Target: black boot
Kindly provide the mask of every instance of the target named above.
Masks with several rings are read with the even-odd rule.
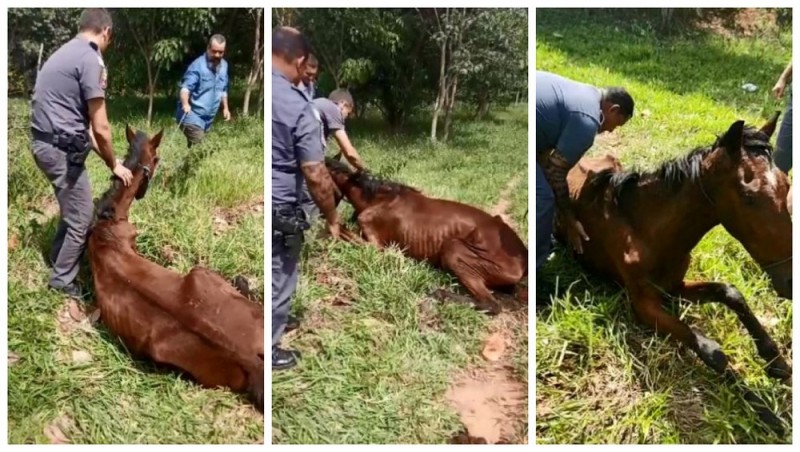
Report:
[[[57,288],[58,287],[49,286],[51,290],[55,290],[56,291],[64,294],[70,298],[79,301],[83,301],[83,293],[81,288],[77,282],[73,282],[63,287]]]
[[[285,327],[285,332],[289,332],[298,329],[300,325],[300,322],[298,318],[290,314],[288,317],[287,323]]]
[[[295,350],[287,350],[276,347],[272,353],[272,370],[285,370],[296,366],[297,362],[300,357],[300,353]]]

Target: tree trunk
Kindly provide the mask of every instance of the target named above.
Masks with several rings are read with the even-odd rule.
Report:
[[[37,75],[41,68],[42,55],[43,53],[43,48],[44,44],[40,42],[40,46],[38,54],[37,69]]]
[[[440,66],[439,87],[433,110],[433,114],[431,126],[431,142],[437,142],[437,135],[438,119],[443,107],[445,106],[447,93],[447,38],[445,37],[442,42],[440,50]]]
[[[256,11],[255,24],[255,33],[253,49],[252,64],[250,72],[247,79],[247,86],[244,94],[243,109],[243,116],[248,116],[251,93],[257,82],[261,64],[262,64],[263,52],[261,36],[261,22],[263,9],[257,7]]]
[[[263,114],[264,102],[264,86],[263,79],[264,81],[263,72],[262,70],[259,77],[259,81],[261,82],[259,86],[258,109],[258,115],[260,118]]]
[[[454,108],[457,89],[458,83],[458,77],[457,75],[453,77],[453,81],[450,89],[447,94],[447,103],[445,112],[445,116],[444,133],[443,140],[446,141],[449,139],[452,129],[452,117]]]
[[[153,107],[155,90],[155,82],[152,71],[152,64],[151,60],[148,56],[146,59],[146,65],[148,80],[148,104],[147,123],[147,127],[150,127],[152,116]]]
[[[489,110],[489,104],[488,93],[484,92],[479,93],[478,98],[479,106],[478,104],[477,120],[483,120],[487,114]],[[519,94],[517,92],[517,96],[515,102],[515,106],[518,102],[519,98]]]

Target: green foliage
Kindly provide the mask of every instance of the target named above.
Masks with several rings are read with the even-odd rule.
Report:
[[[450,70],[464,78],[464,93],[457,98],[472,103],[477,101],[477,92],[490,92],[494,102],[507,105],[517,92],[527,92],[527,11],[523,9],[452,9],[444,10],[396,8],[372,9],[359,8],[347,9],[304,9],[273,9],[273,25],[293,25],[307,35],[321,64],[319,87],[322,95],[340,86],[346,86],[353,92],[361,114],[370,107],[378,108],[387,122],[394,127],[403,126],[410,115],[433,104],[438,88],[440,62],[439,43],[447,36],[454,36],[463,30],[464,41],[454,54]]]
[[[147,93],[149,83],[147,67],[147,58],[152,64],[152,76],[158,70],[157,93],[173,96],[177,95],[177,86],[188,64],[205,50],[208,38],[214,33],[222,33],[226,38],[226,58],[228,62],[232,86],[237,87],[245,80],[250,70],[256,25],[263,29],[263,21],[257,25],[247,9],[221,8],[162,9],[144,8],[122,8],[111,10],[114,23],[112,44],[103,56],[109,71],[109,95],[138,95]],[[81,8],[10,8],[9,13],[9,79],[12,95],[23,95],[34,85],[39,46],[44,43],[42,62],[54,51],[76,34]]]

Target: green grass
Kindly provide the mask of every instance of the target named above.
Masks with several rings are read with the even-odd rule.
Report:
[[[9,235],[19,242],[9,253],[8,349],[22,358],[8,369],[8,442],[13,443],[47,443],[44,428],[62,416],[71,420],[63,430],[72,443],[263,443],[263,418],[241,397],[223,390],[205,390],[174,373],[132,358],[102,326],[64,333],[58,329],[57,314],[65,308],[65,299],[45,289],[49,272],[41,257],[43,248],[48,250],[54,234],[58,211],[51,189],[30,155],[28,102],[9,99]],[[130,220],[140,232],[137,242],[141,254],[165,266],[183,272],[202,264],[229,278],[242,274],[256,283],[254,289],[263,292],[263,213],[249,211],[232,227],[216,234],[213,227],[215,213],[263,199],[263,118],[237,119],[230,123],[216,122],[205,144],[191,149],[193,154],[202,152],[203,158],[191,158],[185,140],[171,116],[175,101],[165,100],[156,106],[160,114],[148,128],[141,116],[146,110],[145,102],[116,99],[110,103],[115,152],[121,157],[127,150],[124,129],[126,123],[154,135],[161,126],[166,130],[160,147],[161,163],[145,199],[133,204]],[[95,155],[88,160],[93,192],[96,197],[108,188],[110,173]],[[93,360],[87,364],[74,363],[70,358],[73,350],[90,352]]]
[[[549,281],[558,278],[560,290],[552,308],[536,316],[536,439],[539,444],[568,443],[791,443],[791,430],[780,438],[759,422],[736,388],[726,385],[689,352],[637,325],[625,294],[617,287],[585,274],[560,248],[542,276]],[[538,9],[536,67],[597,86],[612,85],[626,86],[636,101],[637,115],[610,140],[600,138],[589,154],[616,153],[626,168],[651,168],[667,158],[681,155],[698,146],[708,146],[738,118],[760,126],[771,112],[784,107],[771,98],[769,91],[791,56],[791,27],[779,30],[770,27],[756,37],[726,36],[689,29],[673,37],[659,35],[642,20],[614,20],[612,12]],[[729,282],[739,288],[789,360],[791,361],[792,303],[780,301],[747,252],[720,226],[707,235],[693,253],[688,278]],[[742,373],[746,384],[791,423],[791,390],[766,376],[752,340],[731,312],[717,304],[681,308],[680,317],[720,343],[735,369]],[[739,87],[748,81],[760,87],[756,93],[746,93]]]
[[[443,443],[462,427],[456,414],[445,399],[445,392],[454,375],[465,369],[485,367],[479,354],[492,322],[468,306],[436,303],[427,295],[438,287],[457,286],[457,281],[438,270],[403,257],[398,250],[379,251],[370,246],[358,246],[315,239],[304,248],[300,281],[293,308],[305,318],[300,330],[287,336],[283,344],[300,349],[304,357],[298,369],[273,374],[272,399],[273,443],[362,443],[383,444],[406,443]],[[498,113],[494,121],[471,122],[466,118],[457,118],[454,140],[446,145],[431,145],[426,137],[424,118],[402,136],[386,133],[376,121],[357,122],[348,128],[353,142],[373,172],[418,188],[429,196],[453,199],[489,210],[495,205],[507,184],[516,176],[522,177],[507,212],[518,225],[517,231],[527,243],[527,223],[524,217],[527,207],[527,106]],[[527,323],[517,325],[512,332],[515,346],[510,356],[514,377],[527,382]],[[516,427],[518,440],[527,436],[527,419],[523,419]],[[349,218],[350,206],[340,209]]]

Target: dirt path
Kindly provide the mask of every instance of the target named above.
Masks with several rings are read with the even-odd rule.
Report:
[[[508,183],[500,195],[498,202],[490,210],[490,214],[494,215],[498,215],[511,227],[516,230],[516,224],[509,214],[507,212],[511,204],[511,197],[514,191],[521,179],[521,175],[515,175]]]

